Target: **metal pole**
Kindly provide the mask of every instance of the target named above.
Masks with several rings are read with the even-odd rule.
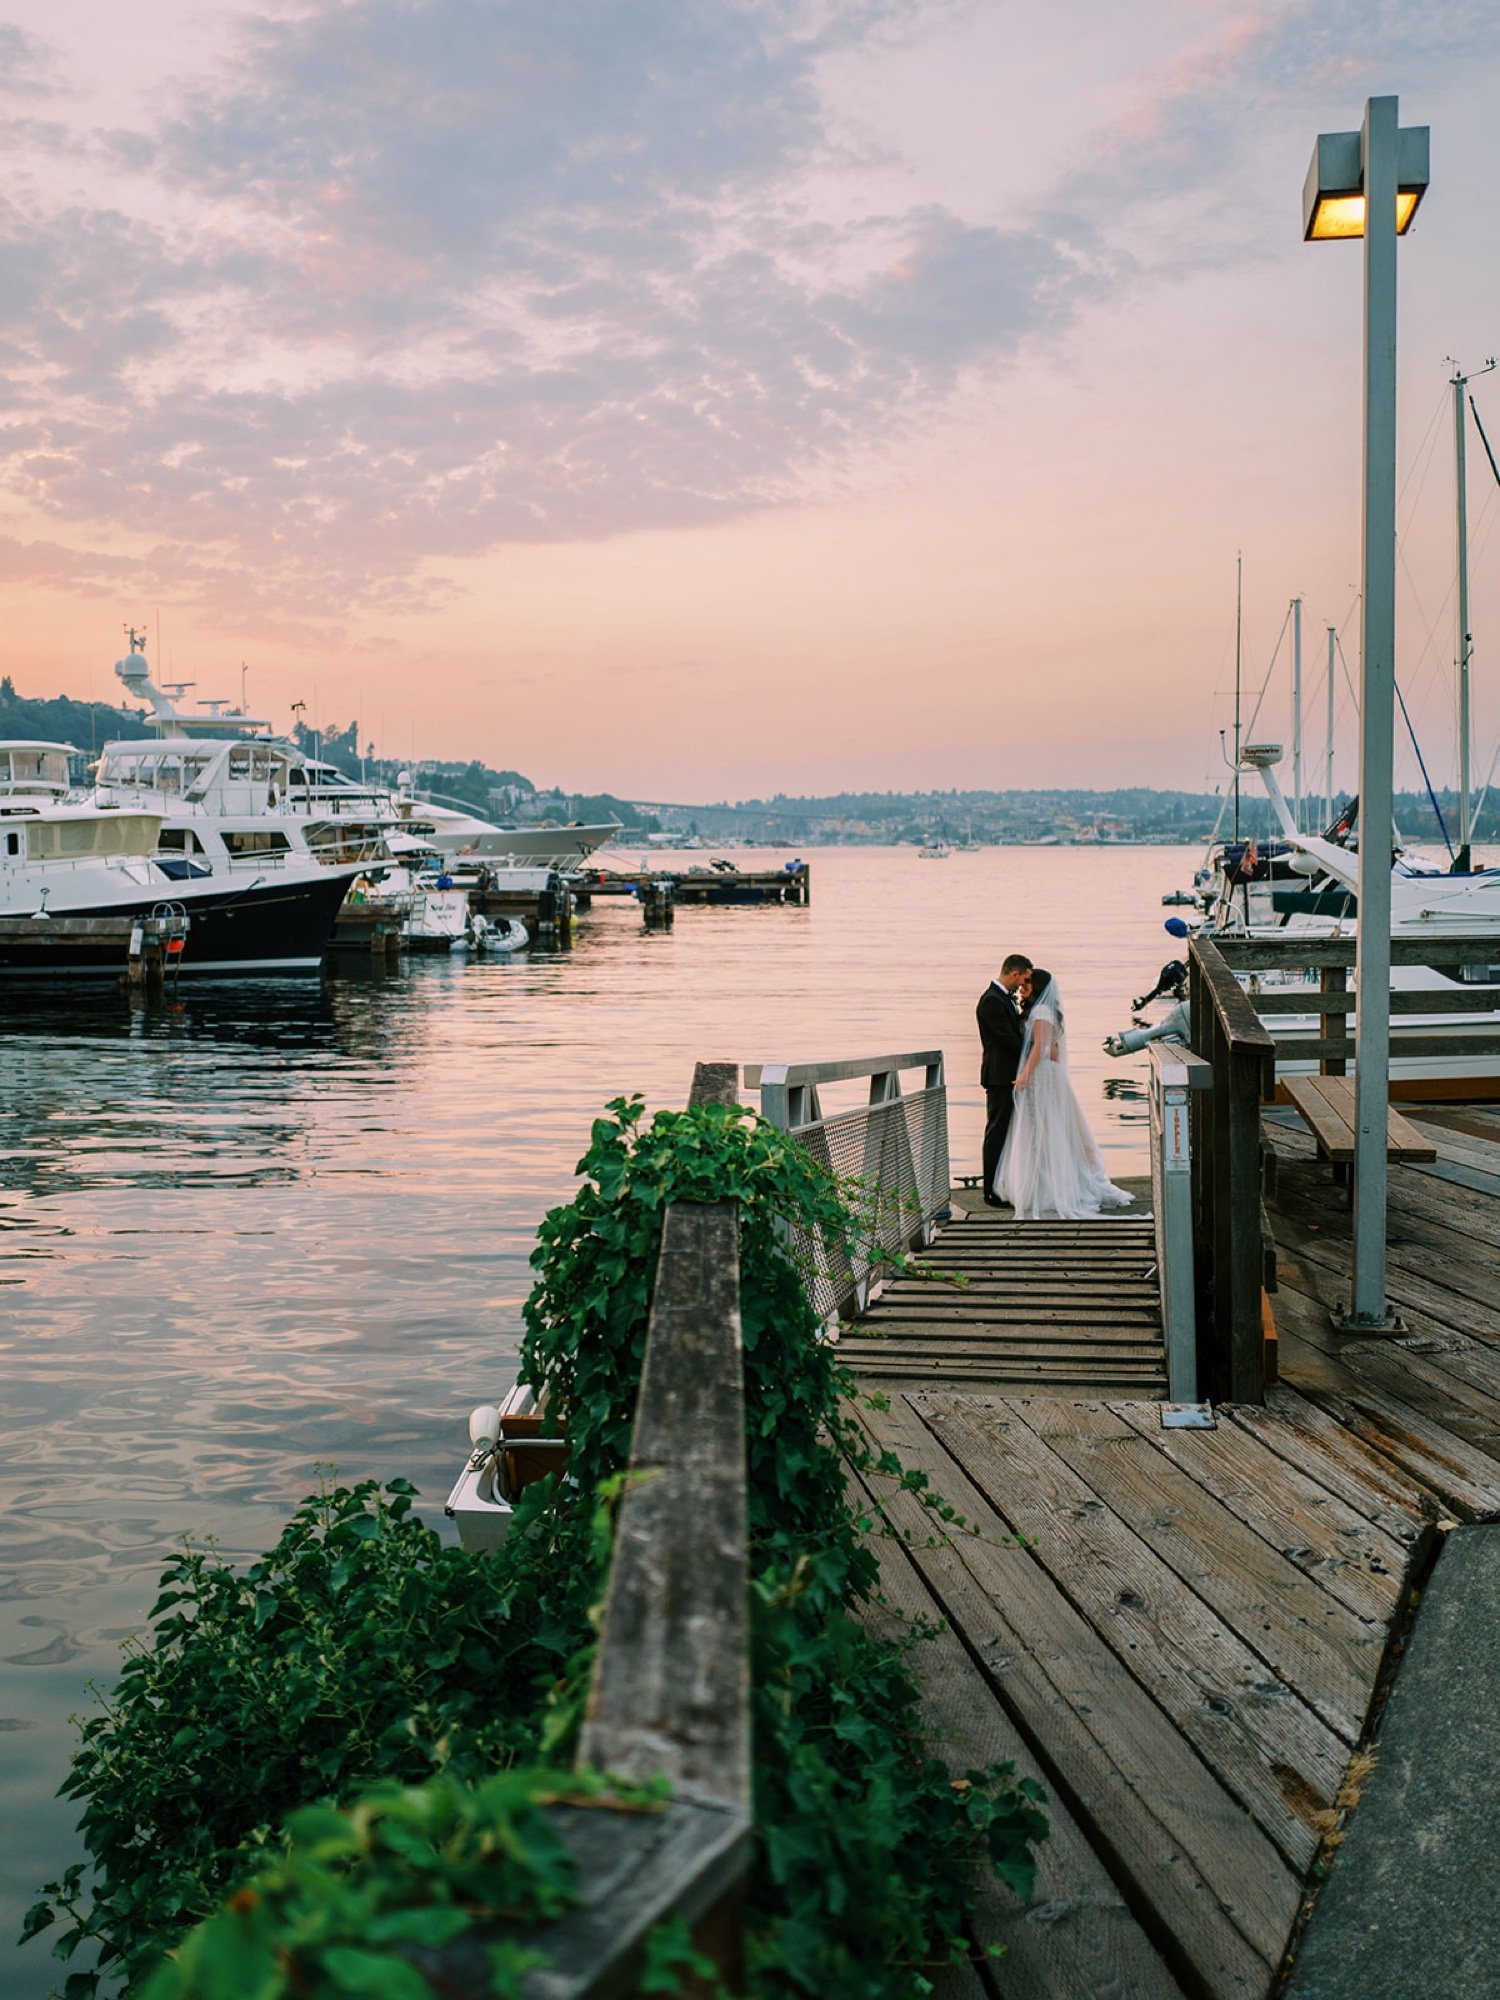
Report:
[[[1471,858],[1470,689],[1470,665],[1471,643],[1469,630],[1464,392],[1467,379],[1456,369],[1452,381],[1454,420],[1456,497],[1457,581],[1459,805],[1459,854],[1456,861],[1463,868],[1469,867]]]
[[[1327,714],[1325,768],[1325,784],[1327,811],[1325,826],[1331,827],[1333,823],[1334,791],[1334,748],[1336,627],[1330,625],[1327,629]]]
[[[1353,1281],[1348,1326],[1370,1330],[1386,1328],[1387,1137],[1390,1027],[1390,934],[1393,800],[1396,483],[1397,193],[1398,102],[1395,96],[1368,99],[1362,129],[1362,176],[1365,199],[1364,484],[1362,550],[1360,821],[1358,888],[1353,1259]]]
[[[1292,600],[1293,624],[1293,813],[1294,823],[1299,831],[1303,831],[1302,780],[1302,680],[1301,627],[1302,599],[1298,596]]]
[[[1236,843],[1240,840],[1240,797],[1241,702],[1242,606],[1242,554],[1237,554],[1236,627],[1235,652],[1234,727],[1233,788],[1233,836]]]

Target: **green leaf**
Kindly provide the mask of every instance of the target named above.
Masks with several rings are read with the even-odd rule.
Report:
[[[321,1955],[322,1966],[341,1995],[370,1996],[370,2000],[432,2000],[432,1988],[420,1972],[406,1960],[378,1955],[352,1946],[338,1945],[327,1948]]]

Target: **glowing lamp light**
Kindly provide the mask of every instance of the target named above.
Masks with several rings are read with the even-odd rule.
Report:
[[[1315,144],[1303,192],[1304,241],[1358,240],[1364,236],[1366,212],[1361,132],[1321,134]],[[1406,234],[1429,182],[1429,129],[1410,126],[1397,133],[1396,235]]]

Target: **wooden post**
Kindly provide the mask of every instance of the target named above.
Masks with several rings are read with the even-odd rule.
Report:
[[[1198,1212],[1209,1263],[1207,1302],[1213,1331],[1200,1381],[1215,1400],[1262,1402],[1265,1380],[1261,1301],[1264,1272],[1261,1223],[1260,1104],[1274,1089],[1274,1045],[1248,998],[1211,940],[1194,939],[1191,948],[1194,1034],[1204,1034],[1213,1069],[1207,1173],[1202,1177],[1208,1204]]]
[[[1342,965],[1324,965],[1320,970],[1320,990],[1323,994],[1343,996],[1347,991],[1347,968]],[[1346,1039],[1348,1034],[1347,1013],[1337,1012],[1320,1014],[1320,1036],[1326,1039]],[[1344,1056],[1327,1056],[1320,1060],[1320,1073],[1324,1075],[1345,1075],[1348,1068]]]

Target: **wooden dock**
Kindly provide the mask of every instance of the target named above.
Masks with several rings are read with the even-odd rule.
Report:
[[[175,969],[190,928],[190,921],[164,901],[159,914],[143,917],[130,915],[83,917],[46,915],[0,918],[0,973],[40,979],[114,978],[126,988],[158,992]]]
[[[631,896],[639,898],[645,885],[665,880],[672,883],[675,902],[679,905],[721,906],[775,904],[803,907],[810,903],[810,864],[801,861],[795,866],[771,870],[715,869],[705,867],[619,871],[596,868],[581,872],[577,891],[581,904],[595,896]]]
[[[1361,1754],[1416,1593],[1452,1525],[1500,1520],[1500,1312],[1492,1273],[1500,1247],[1500,1113],[1450,1107],[1406,1113],[1436,1147],[1437,1160],[1392,1171],[1389,1293],[1412,1329],[1404,1341],[1334,1334],[1328,1314],[1346,1287],[1349,1218],[1345,1198],[1305,1132],[1272,1125],[1280,1188],[1266,1213],[1275,1236],[1280,1380],[1260,1402],[1221,1406],[1214,1429],[1164,1429],[1139,1222],[1016,1225],[990,1210],[949,1223],[928,1254],[934,1267],[966,1269],[974,1283],[961,1305],[941,1307],[937,1288],[902,1283],[881,1294],[844,1351],[887,1406],[858,1410],[873,1441],[923,1471],[964,1520],[949,1528],[887,1480],[868,1490],[895,1536],[875,1539],[887,1602],[874,1616],[892,1630],[918,1614],[940,1621],[942,1637],[919,1653],[932,1731],[957,1769],[1007,1758],[1046,1787],[1052,1824],[1031,1906],[988,1884],[977,1909],[976,1963],[942,1989],[970,2000],[1261,2000],[1276,1990],[1316,1870],[1332,1851],[1366,1765]]]
[[[1022,1386],[1068,1393],[1165,1397],[1166,1379],[1153,1227],[1148,1212],[1100,1223],[1020,1222],[961,1190],[953,1191],[954,1219],[929,1253],[911,1261],[921,1276],[902,1276],[886,1286],[841,1344],[841,1355],[858,1373],[885,1386],[908,1382]],[[1136,1186],[1137,1197],[1149,1197],[1149,1182]]]

